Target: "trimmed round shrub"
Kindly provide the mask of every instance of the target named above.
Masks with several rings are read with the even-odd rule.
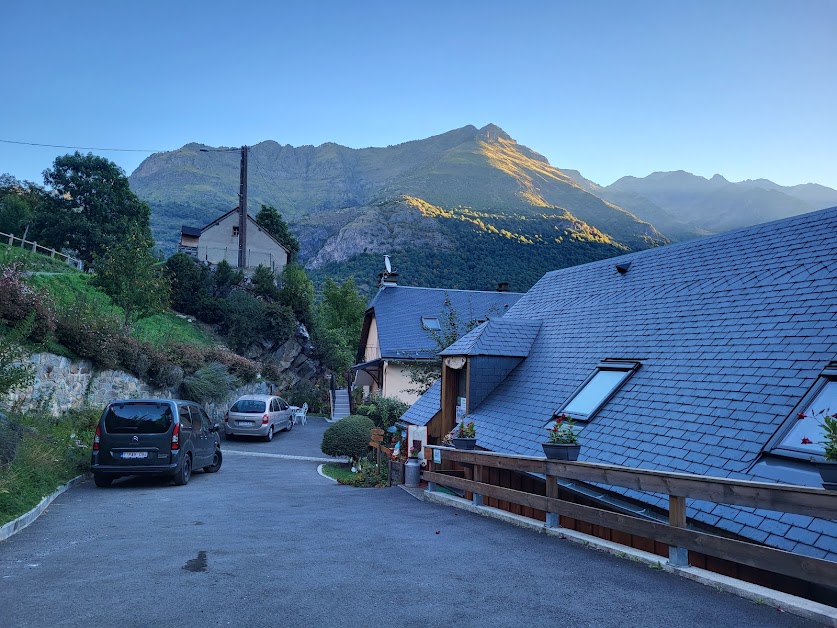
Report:
[[[327,428],[323,435],[321,450],[328,456],[345,456],[355,459],[366,453],[374,424],[372,420],[367,417],[356,415],[350,415]]]

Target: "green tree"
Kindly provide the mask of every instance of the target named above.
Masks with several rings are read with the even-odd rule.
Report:
[[[244,278],[244,272],[233,268],[226,260],[222,260],[217,265],[214,275],[214,297],[226,297],[233,289],[241,284]]]
[[[460,338],[479,325],[481,321],[475,320],[463,321],[451,302],[450,298],[446,295],[442,311],[439,317],[440,330],[429,330],[430,336],[435,344],[434,351],[437,355]],[[414,387],[406,390],[413,394],[424,394],[441,376],[441,359],[435,359],[413,363],[407,366],[408,374],[411,383],[416,385]]]
[[[40,238],[56,249],[72,248],[83,261],[90,263],[128,238],[131,233],[138,232],[141,238],[150,241],[150,207],[131,191],[128,180],[121,168],[103,157],[76,153],[56,158],[52,168],[44,171],[44,183],[53,192],[49,196],[50,211],[39,213],[35,226]]]
[[[263,228],[275,239],[285,246],[290,251],[290,257],[289,261],[293,261],[296,257],[300,248],[300,244],[290,231],[288,226],[280,213],[274,207],[263,204],[255,219],[258,224]]]
[[[317,356],[331,371],[342,372],[348,369],[354,361],[359,341],[366,307],[363,299],[357,292],[353,278],[349,278],[340,285],[329,278],[323,284],[323,298],[315,310],[315,323],[313,333],[317,350]]]
[[[256,295],[271,300],[277,300],[279,292],[276,282],[276,277],[273,271],[269,268],[259,264],[251,278],[251,284]]]
[[[38,213],[43,210],[45,196],[43,188],[31,182],[21,181],[10,175],[0,175],[0,231],[13,234],[21,237]],[[36,238],[35,233],[30,232],[26,239],[32,240]]]
[[[125,329],[129,330],[137,320],[165,311],[168,307],[170,296],[170,283],[165,275],[162,262],[152,254],[150,239],[136,229],[128,234],[126,240],[106,249],[103,255],[96,257],[94,283],[110,296],[114,303],[123,309]]]
[[[292,309],[297,319],[305,325],[310,325],[312,321],[312,316],[311,312],[314,294],[313,284],[310,280],[302,267],[296,264],[289,264],[283,270],[281,278],[281,286],[278,299],[280,304],[285,305]]]

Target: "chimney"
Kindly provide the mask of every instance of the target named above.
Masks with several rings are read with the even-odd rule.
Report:
[[[497,289],[495,289],[499,292],[508,292],[510,286],[509,282],[499,282],[497,285]]]
[[[397,271],[392,268],[389,254],[385,256],[385,270],[378,275],[379,281],[379,288],[384,287],[392,287],[397,286],[397,281],[398,275]]]

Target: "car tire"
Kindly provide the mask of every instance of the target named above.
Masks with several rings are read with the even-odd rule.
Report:
[[[264,436],[264,440],[267,442],[271,442],[273,438],[274,432],[274,426],[270,424],[268,431],[268,433]]]
[[[234,441],[235,439],[235,435],[231,433],[225,433],[225,440],[230,441]]]
[[[102,488],[110,487],[115,478],[113,476],[94,473],[93,475],[93,479],[96,486]]]
[[[295,425],[294,422],[293,418],[290,418],[288,421],[287,431],[291,431]]]
[[[181,486],[187,484],[191,476],[192,466],[192,460],[190,455],[186,454],[180,468],[175,475],[173,479],[175,485]]]
[[[215,473],[221,468],[223,460],[222,454],[220,450],[216,450],[214,455],[212,464],[202,468],[205,473]]]

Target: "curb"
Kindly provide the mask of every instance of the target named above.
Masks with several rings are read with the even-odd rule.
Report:
[[[501,521],[537,532],[567,540],[622,558],[642,563],[651,568],[659,569],[744,598],[758,604],[764,604],[795,615],[837,628],[837,608],[779,591],[695,567],[675,567],[668,565],[665,557],[626,546],[593,536],[564,528],[549,528],[541,521],[486,506],[475,506],[470,500],[436,492],[425,491],[424,501],[456,508]]]
[[[72,479],[60,487],[50,495],[43,498],[37,506],[28,512],[0,527],[0,541],[4,541],[25,528],[35,521],[49,506],[56,498],[77,484],[88,479],[91,474],[82,474]]]
[[[317,471],[319,475],[325,478],[335,484],[338,484],[337,480],[333,478],[330,477],[323,472],[323,468],[324,464],[320,464],[317,468]]]

